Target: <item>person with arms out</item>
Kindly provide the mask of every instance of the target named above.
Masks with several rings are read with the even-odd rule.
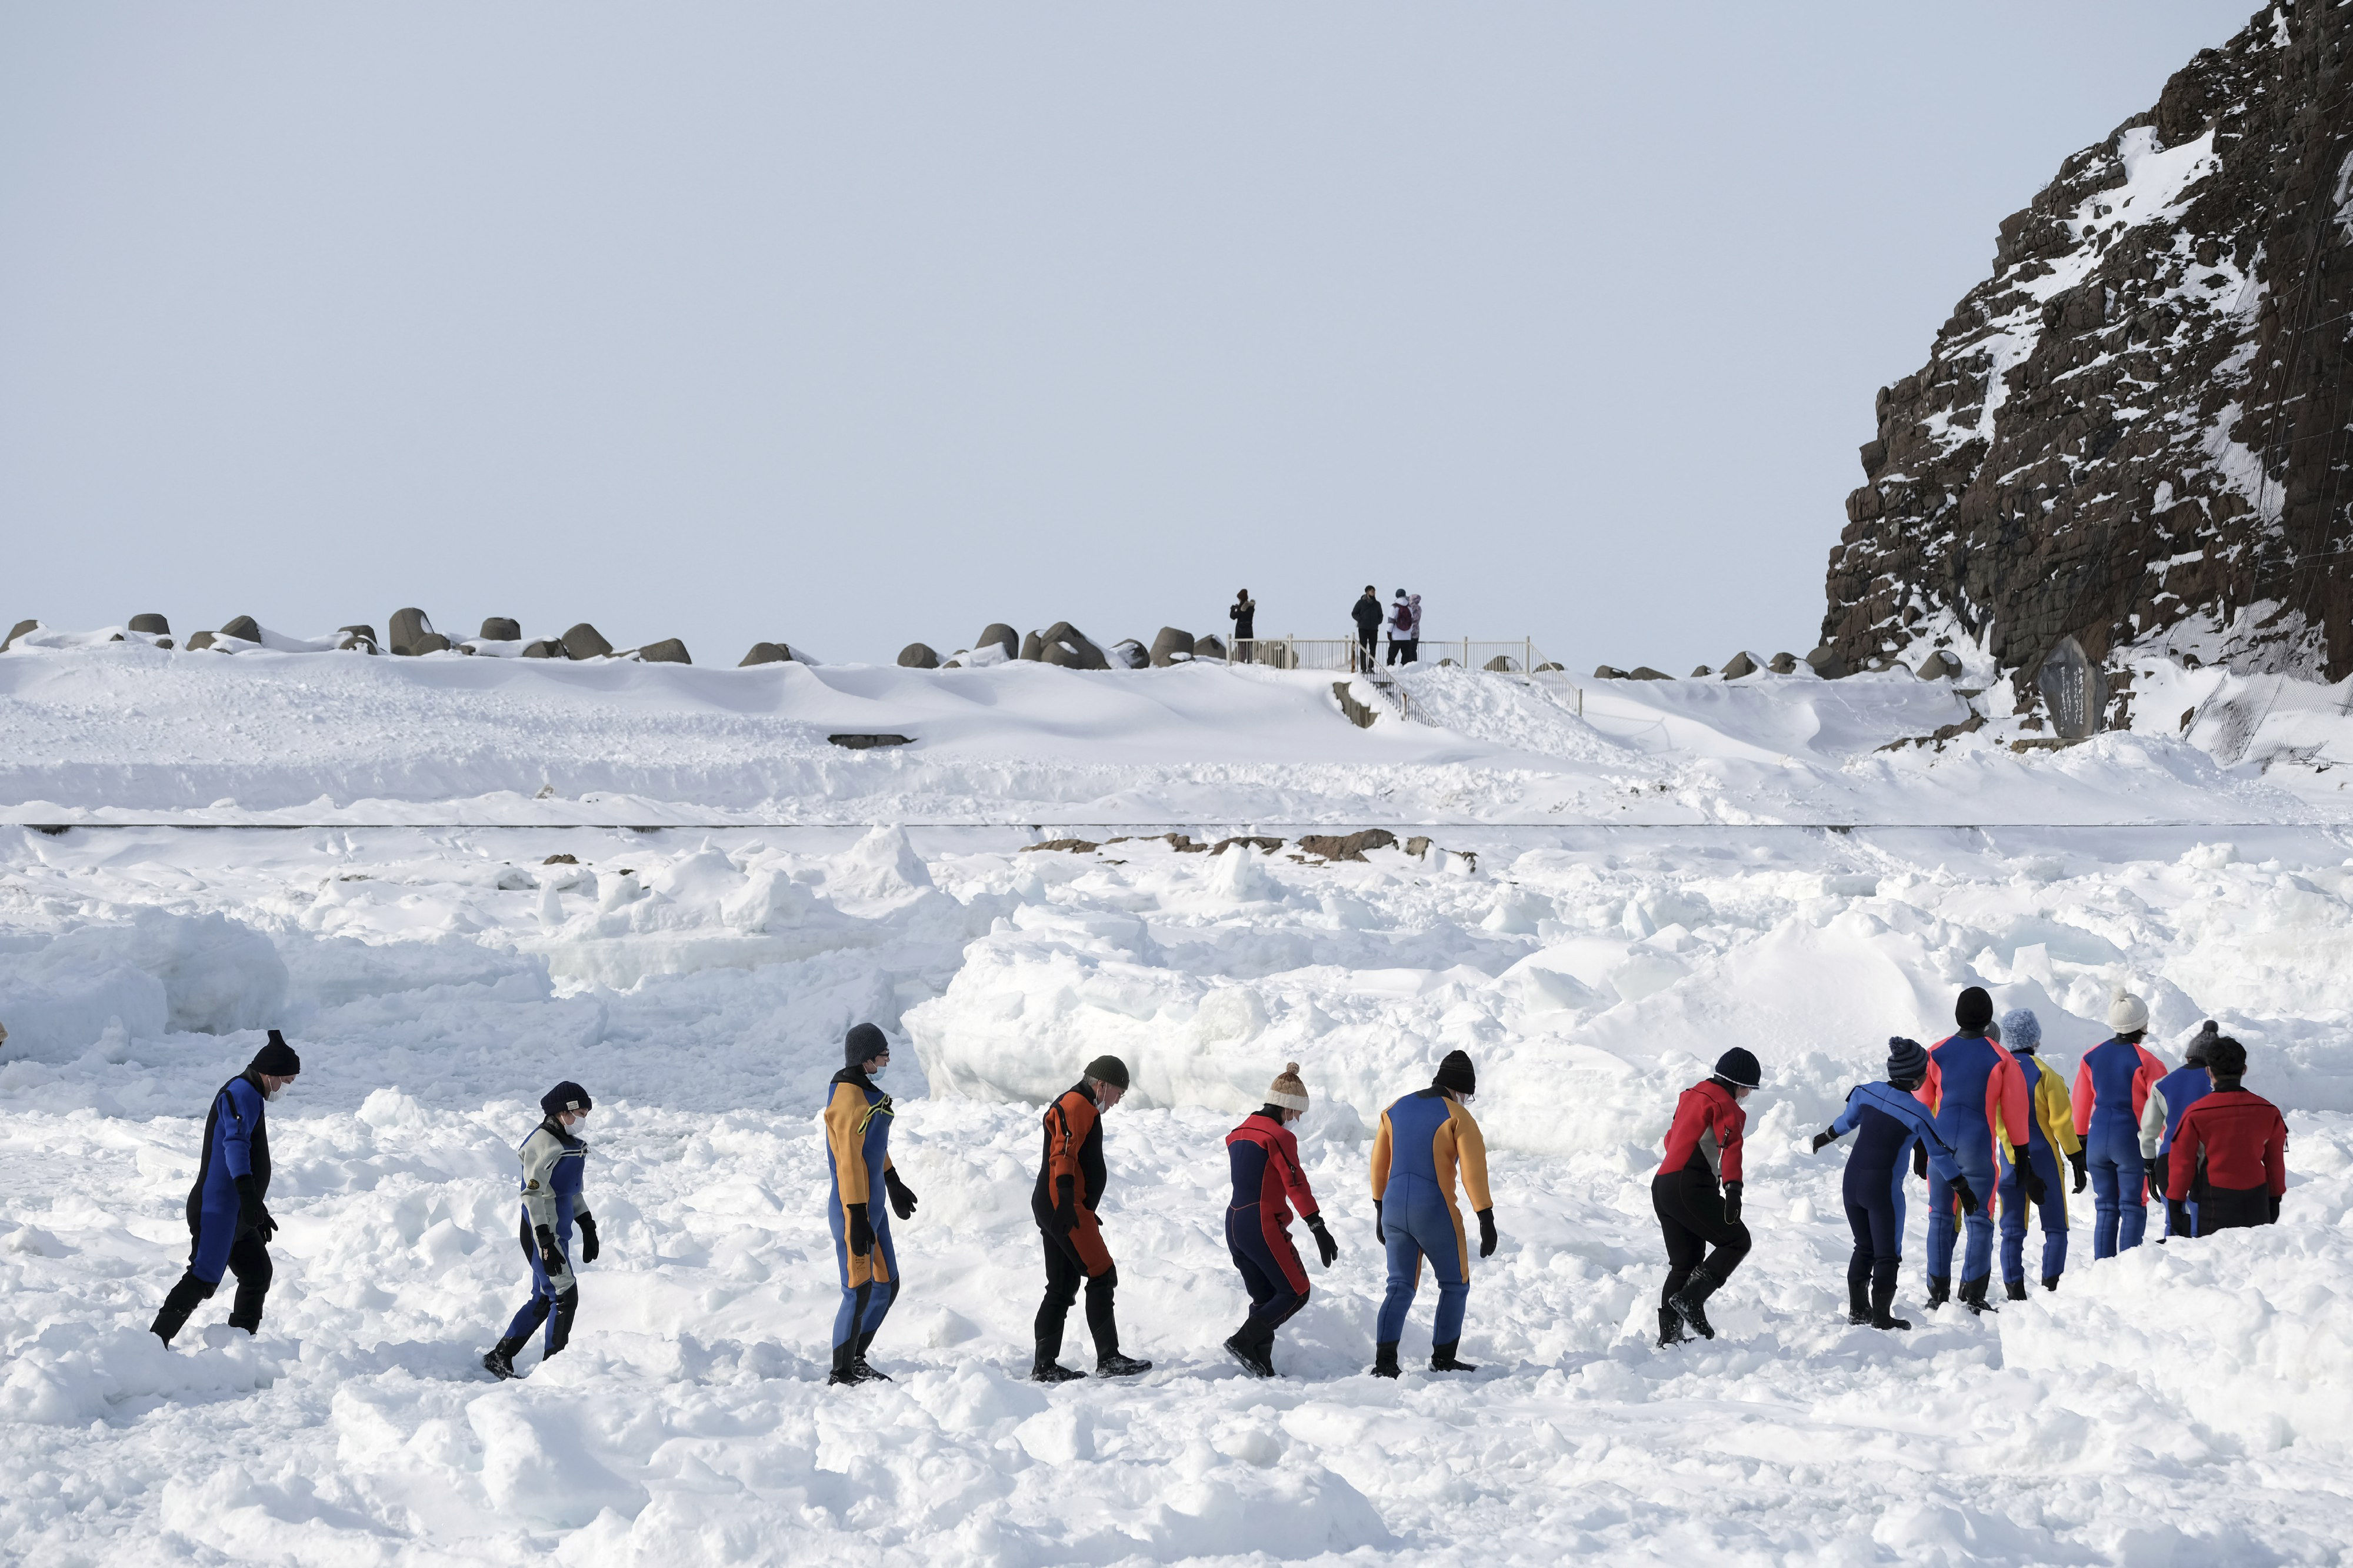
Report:
[[[823,1119],[831,1178],[828,1214],[842,1294],[834,1327],[829,1385],[849,1385],[889,1378],[868,1363],[867,1350],[898,1295],[901,1284],[889,1216],[875,1208],[872,1199],[878,1186],[887,1194],[890,1209],[902,1221],[913,1215],[918,1200],[895,1170],[887,1147],[893,1113],[892,1100],[872,1080],[890,1065],[890,1045],[881,1029],[868,1022],[849,1028],[845,1040],[845,1066],[833,1078]]]
[[[1121,1353],[1113,1308],[1117,1270],[1103,1241],[1096,1215],[1107,1181],[1101,1116],[1122,1100],[1131,1079],[1123,1060],[1107,1054],[1089,1063],[1080,1082],[1056,1099],[1044,1115],[1044,1153],[1031,1204],[1042,1237],[1048,1286],[1034,1325],[1033,1381],[1052,1384],[1085,1375],[1058,1363],[1067,1315],[1084,1282],[1087,1321],[1096,1348],[1098,1374],[1125,1377],[1150,1370],[1151,1363]]]
[[[2036,1055],[2042,1036],[2038,1017],[2031,1010],[2021,1008],[2004,1015],[2000,1031],[1989,1036],[2010,1050],[2027,1085],[2029,1131],[2026,1165],[2013,1164],[2002,1178],[2000,1193],[2000,1260],[2008,1299],[2026,1300],[2024,1246],[2030,1207],[2020,1173],[2031,1168],[2042,1183],[2044,1195],[2032,1205],[2040,1211],[2043,1237],[2040,1279],[2045,1291],[2055,1291],[2065,1264],[2069,1226],[2061,1166],[2062,1159],[2080,1169],[2083,1163],[2082,1144],[2073,1129],[2071,1100],[2061,1074]]]
[[[1999,1190],[2006,1165],[2014,1166],[2028,1201],[2041,1202],[2048,1192],[2027,1153],[2031,1111],[2024,1077],[2014,1057],[1986,1037],[1992,1021],[1992,999],[1983,988],[1970,985],[1960,993],[1954,1011],[1958,1032],[1930,1049],[1927,1075],[1917,1095],[1929,1109],[1970,1190],[1980,1197]],[[1952,1298],[1952,1258],[1958,1235],[1954,1217],[1958,1193],[1954,1184],[1928,1174],[1928,1307],[1932,1311]],[[1987,1297],[1993,1261],[1994,1225],[1983,1201],[1965,1215],[1967,1240],[1959,1300],[1975,1313],[1994,1310]],[[1915,1151],[1915,1169],[1926,1169],[1922,1155]]]
[[[225,1270],[235,1274],[237,1283],[227,1323],[257,1335],[274,1268],[267,1248],[278,1226],[264,1204],[271,1172],[266,1128],[266,1109],[301,1072],[300,1058],[276,1028],[269,1030],[267,1041],[243,1071],[216,1092],[206,1117],[197,1176],[185,1205],[192,1244],[188,1267],[166,1296],[150,1329],[168,1347],[197,1306],[213,1296]]]
[[[1226,1138],[1234,1193],[1225,1220],[1229,1252],[1251,1300],[1251,1310],[1243,1325],[1224,1342],[1227,1350],[1251,1375],[1272,1378],[1271,1350],[1276,1330],[1305,1304],[1310,1284],[1287,1230],[1293,1205],[1315,1238],[1322,1266],[1328,1269],[1338,1253],[1301,1165],[1295,1136],[1287,1127],[1309,1109],[1310,1100],[1294,1061],[1274,1079],[1265,1104]]]
[[[2220,1035],[2206,1047],[2206,1068],[2212,1089],[2188,1110],[2178,1126],[2162,1175],[2176,1234],[2190,1233],[2189,1206],[2194,1200],[2197,1215],[2194,1234],[2201,1237],[2221,1230],[2277,1224],[2286,1182],[2284,1157],[2287,1131],[2277,1107],[2242,1087],[2248,1057],[2242,1043]]]
[[[1257,606],[1248,589],[1239,591],[1234,604],[1229,607],[1229,616],[1233,626],[1234,646],[1230,657],[1239,662],[1255,662],[1254,634],[1254,618]]]
[[[2074,1126],[2084,1145],[2089,1181],[2094,1189],[2094,1256],[2102,1259],[2142,1244],[2145,1235],[2147,1168],[2142,1153],[2140,1129],[2149,1090],[2167,1075],[2162,1061],[2142,1045],[2149,1018],[2145,1002],[2118,986],[2111,1000],[2108,1020],[2114,1037],[2094,1047],[2081,1059],[2073,1091]]]
[[[1497,1244],[1482,1137],[1464,1101],[1475,1095],[1475,1069],[1467,1053],[1453,1049],[1443,1058],[1430,1087],[1407,1094],[1383,1112],[1371,1156],[1371,1188],[1375,1202],[1377,1239],[1386,1247],[1388,1284],[1377,1321],[1376,1376],[1398,1377],[1398,1342],[1418,1287],[1421,1263],[1428,1260],[1439,1283],[1430,1367],[1433,1371],[1476,1372],[1457,1356],[1468,1293],[1470,1248],[1453,1194],[1457,1175],[1480,1223],[1479,1257],[1491,1257]]]
[[[1885,1083],[1862,1084],[1850,1090],[1843,1112],[1811,1141],[1816,1152],[1850,1131],[1858,1134],[1844,1173],[1841,1195],[1855,1243],[1848,1271],[1850,1323],[1905,1331],[1913,1325],[1892,1313],[1899,1275],[1905,1212],[1903,1186],[1915,1149],[1924,1152],[1929,1169],[1950,1187],[1967,1213],[1974,1213],[1979,1204],[1930,1114],[1915,1097],[1927,1074],[1928,1054],[1918,1043],[1903,1037],[1890,1037]],[[1661,1308],[1662,1344],[1681,1333],[1671,1309]]]
[[[1377,667],[1377,638],[1384,616],[1374,584],[1366,584],[1362,595],[1352,608],[1351,615],[1357,630],[1358,658],[1356,668],[1368,672]]]
[[[2219,1034],[2218,1023],[2209,1018],[2188,1047],[2184,1067],[2165,1076],[2152,1088],[2143,1110],[2139,1141],[2145,1162],[2160,1173],[2152,1182],[2162,1188],[2170,1146],[2180,1121],[2191,1105],[2212,1090],[2212,1080],[2206,1068],[2206,1051]],[[2189,1226],[2177,1230],[2173,1225],[2174,1205],[2167,1205],[2167,1233],[2159,1244],[2173,1235],[2194,1236],[2198,1207],[2193,1200],[2188,1205]],[[2076,1191],[2083,1190],[2083,1177],[2079,1174]]]
[[[578,1084],[565,1079],[542,1096],[543,1121],[520,1146],[522,1215],[519,1238],[532,1274],[533,1294],[510,1322],[506,1335],[483,1357],[482,1366],[501,1380],[520,1376],[512,1362],[535,1331],[545,1325],[542,1362],[561,1352],[566,1346],[578,1308],[578,1280],[571,1261],[570,1241],[576,1225],[581,1238],[580,1261],[592,1262],[600,1255],[596,1222],[581,1198],[587,1145],[574,1133],[594,1107],[588,1093]]]
[[[1741,1105],[1761,1084],[1761,1068],[1753,1053],[1736,1046],[1721,1055],[1709,1079],[1682,1091],[1665,1141],[1664,1159],[1651,1184],[1654,1210],[1661,1223],[1670,1268],[1661,1292],[1660,1342],[1662,1347],[1684,1340],[1687,1330],[1712,1340],[1715,1333],[1704,1312],[1704,1302],[1722,1287],[1751,1248],[1751,1236],[1741,1218],[1746,1113]]]

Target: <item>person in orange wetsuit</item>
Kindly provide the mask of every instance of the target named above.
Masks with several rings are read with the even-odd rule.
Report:
[[[1740,1104],[1761,1084],[1761,1067],[1754,1054],[1735,1047],[1722,1055],[1709,1079],[1682,1092],[1665,1142],[1664,1161],[1651,1181],[1654,1208],[1661,1224],[1671,1267],[1661,1294],[1659,1344],[1662,1346],[1684,1340],[1686,1328],[1709,1340],[1715,1336],[1703,1306],[1750,1251],[1751,1237],[1740,1215],[1744,1183],[1742,1152],[1746,1116]]]
[[[2213,1090],[2197,1100],[2181,1118],[2161,1173],[2176,1234],[2190,1232],[2189,1202],[2196,1201],[2195,1236],[2203,1237],[2223,1229],[2274,1224],[2278,1220],[2285,1185],[2286,1127],[2275,1105],[2242,1088],[2247,1056],[2242,1044],[2229,1037],[2218,1037],[2206,1045],[2206,1062]]]
[[[1302,1166],[1295,1137],[1287,1125],[1305,1113],[1311,1102],[1295,1061],[1272,1081],[1265,1104],[1226,1137],[1234,1191],[1225,1220],[1229,1253],[1250,1295],[1252,1308],[1243,1325],[1224,1342],[1225,1348],[1246,1371],[1258,1377],[1276,1376],[1271,1357],[1276,1330],[1306,1304],[1310,1282],[1288,1232],[1288,1220],[1294,1205],[1315,1239],[1323,1267],[1329,1268],[1339,1251],[1324,1223]]]
[[[1107,1183],[1101,1114],[1121,1101],[1131,1081],[1123,1060],[1106,1054],[1089,1063],[1080,1082],[1056,1099],[1044,1113],[1044,1153],[1032,1201],[1033,1215],[1041,1232],[1047,1279],[1046,1293],[1035,1321],[1032,1380],[1053,1384],[1086,1375],[1058,1363],[1067,1315],[1084,1282],[1087,1321],[1095,1344],[1099,1375],[1124,1376],[1148,1371],[1152,1363],[1122,1354],[1113,1309],[1117,1270],[1103,1241],[1095,1213]]]
[[[1467,1300],[1470,1251],[1453,1194],[1457,1174],[1480,1222],[1480,1257],[1492,1256],[1497,1244],[1482,1133],[1463,1102],[1475,1094],[1475,1070],[1468,1054],[1455,1049],[1443,1057],[1430,1086],[1401,1098],[1384,1111],[1371,1155],[1371,1184],[1376,1207],[1377,1237],[1387,1248],[1388,1284],[1377,1321],[1377,1358],[1373,1375],[1398,1377],[1398,1344],[1427,1258],[1440,1286],[1430,1364],[1432,1371],[1476,1372],[1456,1356]]]

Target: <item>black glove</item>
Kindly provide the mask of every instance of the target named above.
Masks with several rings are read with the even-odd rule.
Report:
[[[1949,1186],[1958,1199],[1964,1215],[1974,1215],[1980,1206],[1980,1200],[1963,1175],[1957,1173]]]
[[[1482,1258],[1489,1257],[1494,1252],[1497,1243],[1497,1233],[1491,1208],[1477,1211],[1476,1216],[1479,1222],[1481,1237],[1479,1254]]]
[[[2187,1237],[2193,1234],[2193,1228],[2186,1200],[2168,1200],[2168,1207],[2171,1231],[2175,1234]]]
[[[2030,1203],[2040,1205],[2047,1201],[2048,1192],[2047,1185],[2031,1163],[2028,1146],[2015,1144],[2012,1148],[2013,1163],[2025,1195]]]
[[[864,1257],[873,1248],[874,1235],[869,1219],[866,1202],[844,1204],[848,1220],[847,1236],[849,1251],[854,1256]]]
[[[1385,1245],[1385,1232],[1383,1223],[1383,1212],[1382,1200],[1377,1198],[1375,1202],[1376,1215],[1376,1237],[1377,1244]]]
[[[238,1229],[254,1231],[265,1245],[269,1242],[278,1226],[263,1203],[253,1177],[249,1173],[235,1177],[234,1183],[239,1200]]]
[[[1338,1248],[1320,1214],[1307,1216],[1305,1223],[1314,1237],[1322,1266],[1327,1269],[1338,1255]]]
[[[575,1223],[582,1236],[581,1258],[584,1262],[596,1262],[599,1255],[600,1246],[596,1222],[590,1215],[581,1214],[576,1216]]]
[[[900,1177],[894,1168],[886,1168],[883,1176],[890,1205],[894,1215],[903,1221],[911,1218],[918,1205],[917,1196]]]
[[[1839,1135],[1834,1130],[1825,1129],[1811,1139],[1811,1152],[1817,1152],[1836,1140]]]
[[[1077,1222],[1074,1178],[1066,1176],[1057,1179],[1057,1201],[1055,1210],[1056,1220],[1061,1233],[1066,1236],[1075,1228]]]
[[[543,1271],[552,1279],[566,1272],[565,1259],[550,1228],[544,1225],[534,1226],[534,1237],[538,1247]]]
[[[2081,1194],[2088,1184],[2087,1159],[2084,1152],[2080,1149],[2068,1154],[2073,1172],[2073,1192]]]
[[[2270,1194],[2268,1200],[2268,1215],[2267,1223],[2276,1224],[2280,1217],[2282,1203],[2281,1194]]]
[[[1725,1219],[1727,1224],[1740,1224],[1743,1185],[1741,1181],[1736,1180],[1724,1184],[1724,1197]]]
[[[1923,1179],[1926,1179],[1929,1173],[1929,1164],[1924,1142],[1914,1144],[1913,1167],[1914,1174]]]

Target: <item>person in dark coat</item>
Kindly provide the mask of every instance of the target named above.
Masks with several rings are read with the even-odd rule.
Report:
[[[1351,612],[1357,632],[1360,659],[1358,668],[1367,670],[1376,668],[1378,637],[1385,616],[1374,584],[1367,584]]]
[[[238,1281],[228,1323],[257,1334],[273,1270],[267,1246],[277,1227],[264,1203],[271,1171],[266,1131],[266,1107],[300,1074],[300,1058],[273,1028],[246,1069],[216,1092],[206,1121],[198,1175],[187,1199],[186,1213],[192,1241],[189,1265],[151,1323],[151,1331],[168,1346],[200,1303],[213,1297],[225,1269]]]
[[[1254,650],[1247,646],[1254,641],[1254,618],[1257,606],[1247,588],[1239,590],[1235,603],[1229,607],[1229,616],[1233,624],[1233,637],[1237,646],[1231,655],[1236,660],[1254,662]]]

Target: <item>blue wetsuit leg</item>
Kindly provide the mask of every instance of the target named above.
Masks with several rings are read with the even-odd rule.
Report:
[[[2096,1119],[2086,1149],[2088,1172],[2095,1193],[2094,1258],[2114,1257],[2121,1250],[2143,1244],[2147,1215],[2142,1192],[2147,1171],[2140,1154],[2137,1131],[2103,1127]]]
[[[1378,1319],[1377,1336],[1380,1342],[1394,1342],[1399,1336],[1417,1288],[1419,1262],[1426,1257],[1440,1285],[1440,1298],[1433,1330],[1433,1343],[1444,1344],[1458,1341],[1467,1301],[1468,1284],[1464,1245],[1452,1207],[1433,1184],[1410,1177],[1393,1177],[1383,1205],[1383,1225],[1388,1238],[1388,1286]]]
[[[549,1321],[554,1302],[554,1293],[537,1248],[529,1239],[521,1242],[533,1279],[533,1295],[512,1320],[505,1338],[511,1341],[522,1341]]]
[[[871,1337],[878,1331],[895,1301],[901,1283],[889,1217],[887,1214],[871,1222],[874,1234],[874,1250],[869,1257],[880,1258],[888,1279],[876,1279],[870,1289],[866,1309],[860,1326],[861,1337]]]
[[[189,1268],[194,1276],[207,1284],[216,1285],[223,1276],[238,1232],[240,1209],[232,1190],[227,1206],[207,1206],[198,1210],[196,1229],[193,1241]]]

